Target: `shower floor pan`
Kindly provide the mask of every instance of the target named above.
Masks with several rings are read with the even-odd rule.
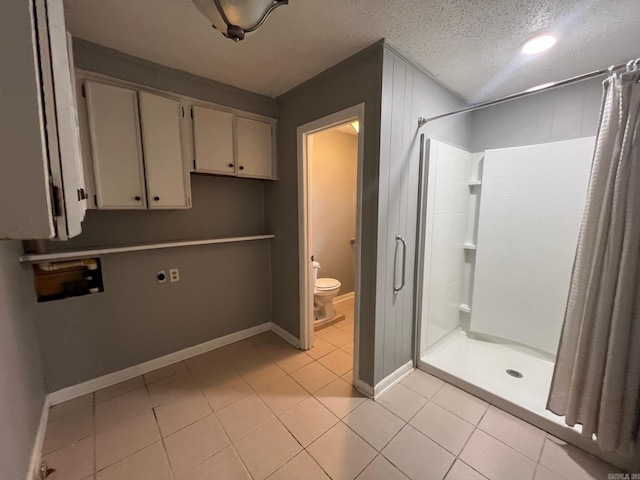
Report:
[[[570,429],[564,423],[563,418],[550,412],[545,408],[554,367],[551,361],[535,351],[514,345],[497,343],[468,337],[465,332],[458,329],[453,331],[422,354],[420,368],[455,384],[461,383],[460,387],[488,400],[500,407],[499,402],[503,401],[525,410],[525,416],[532,418],[527,413],[543,418],[565,429]],[[579,427],[572,430],[580,432]],[[524,419],[536,424],[529,418]]]
[[[553,372],[554,364],[547,358],[533,350],[524,347],[470,338],[461,329],[452,332],[423,353],[418,364],[419,368],[456,386],[528,422],[613,464],[628,465],[627,470],[636,471],[640,463],[635,460],[600,451],[596,443],[582,436],[580,426],[570,427],[564,423],[564,418],[547,411],[545,407]],[[523,375],[520,379],[517,375],[509,374],[507,369]]]

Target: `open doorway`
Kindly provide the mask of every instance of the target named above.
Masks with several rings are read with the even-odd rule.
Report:
[[[301,325],[301,348],[307,350],[328,340],[320,338],[333,332],[337,338],[342,331],[353,336],[354,376],[357,380],[358,353],[360,262],[361,240],[360,236],[362,197],[361,193],[364,120],[364,103],[298,127],[299,216]],[[346,344],[341,348],[350,353],[350,345]],[[315,341],[316,334],[320,340]]]

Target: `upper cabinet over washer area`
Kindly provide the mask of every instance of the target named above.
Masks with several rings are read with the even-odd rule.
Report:
[[[275,180],[275,119],[215,105],[174,94],[155,90],[79,70],[76,76],[80,91],[80,124],[85,172],[89,197],[89,208],[108,209],[166,209],[191,208],[189,172]]]
[[[274,125],[272,121],[248,118],[227,112],[195,105],[192,107],[195,171],[201,173],[209,173],[253,178],[274,179],[273,150]]]
[[[158,95],[117,86],[88,81],[84,85],[87,107],[87,113],[90,138],[93,173],[95,183],[94,206],[104,209],[187,208],[191,206],[189,177],[185,162],[185,151],[182,140],[183,107],[178,101]]]

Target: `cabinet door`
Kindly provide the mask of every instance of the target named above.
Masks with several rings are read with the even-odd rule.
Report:
[[[82,193],[82,177],[78,173],[78,146],[76,133],[75,112],[72,96],[62,0],[38,1],[0,2],[0,57],[5,67],[0,75],[0,149],[4,159],[0,181],[0,238],[27,239],[60,238],[65,239],[80,232],[80,224],[84,217],[84,201]]]
[[[273,174],[272,161],[272,127],[270,123],[245,118],[237,117],[236,121],[237,143],[237,153],[238,175],[241,176],[263,178],[272,178]]]
[[[139,95],[144,159],[146,170],[147,200],[149,208],[190,208],[190,198],[189,179],[184,165],[181,132],[182,108],[180,103],[168,98],[140,91]]]
[[[195,171],[199,172],[234,175],[235,171],[233,133],[233,114],[202,107],[195,106],[192,108],[193,116],[194,150],[195,160]]]
[[[56,238],[65,240],[81,233],[81,223],[84,219],[86,210],[86,199],[82,163],[73,77],[73,61],[64,21],[63,2],[38,0],[36,4],[36,13],[40,54],[40,67],[45,103],[46,130],[49,146],[49,167],[57,203],[56,228]]]
[[[111,209],[142,209],[146,207],[143,163],[140,137],[137,92],[129,89],[87,81],[85,85],[96,189],[97,203],[98,208]]]

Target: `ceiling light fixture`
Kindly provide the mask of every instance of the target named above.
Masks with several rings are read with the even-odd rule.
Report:
[[[357,135],[359,132],[359,121],[357,120],[350,123],[351,126]]]
[[[203,15],[211,22],[212,26],[221,32],[224,36],[237,42],[244,39],[246,33],[250,33],[256,30],[262,25],[273,10],[282,5],[288,4],[288,0],[193,0],[193,2]]]
[[[540,53],[549,49],[557,43],[557,38],[551,34],[543,34],[532,38],[525,43],[522,48],[522,52],[529,55]]]

